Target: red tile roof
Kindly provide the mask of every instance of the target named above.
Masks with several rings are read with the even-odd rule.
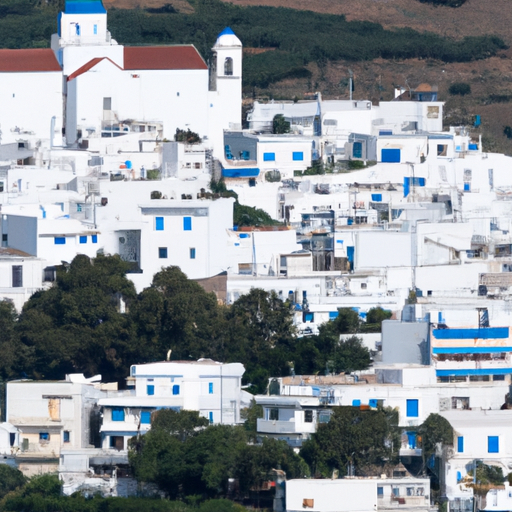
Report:
[[[207,69],[207,65],[197,50],[193,45],[185,45],[181,46],[141,47],[124,47],[124,69],[127,70],[178,70]]]
[[[67,79],[68,81],[72,80],[78,76],[88,71],[98,64],[100,62],[105,59],[109,61],[120,69],[122,69],[115,63],[110,59],[107,57],[101,57],[99,58],[94,58],[79,68],[70,75],[69,75]]]
[[[54,53],[51,49],[18,49],[14,50],[6,49],[0,49],[0,72],[37,72],[62,71],[59,65]]]

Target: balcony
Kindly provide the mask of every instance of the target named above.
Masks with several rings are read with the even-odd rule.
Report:
[[[258,419],[257,424],[257,432],[264,434],[300,434],[305,433],[307,434],[316,432],[316,427],[314,423],[306,423],[296,424],[295,420],[288,421],[270,420]]]

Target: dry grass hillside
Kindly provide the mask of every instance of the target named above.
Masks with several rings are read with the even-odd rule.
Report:
[[[499,35],[511,48],[490,59],[465,63],[446,64],[438,61],[424,60],[406,60],[400,61],[378,60],[358,63],[334,62],[321,69],[314,64],[308,66],[313,75],[311,79],[287,80],[272,85],[266,90],[255,90],[255,96],[262,99],[271,98],[281,99],[302,98],[308,93],[320,91],[325,98],[348,98],[347,80],[349,66],[355,76],[354,99],[388,100],[393,97],[393,87],[397,85],[415,87],[421,83],[426,82],[439,87],[439,98],[445,102],[446,124],[471,124],[474,115],[479,114],[482,118],[482,125],[474,134],[482,134],[486,149],[512,154],[512,140],[507,139],[503,133],[504,127],[512,124],[512,0],[468,0],[460,8],[436,7],[414,0],[318,0],[314,2],[307,0],[229,0],[234,4],[244,6],[256,5],[277,6],[335,14],[344,14],[348,20],[365,20],[380,23],[386,28],[407,27],[420,31],[428,31],[455,38],[474,35],[491,34]],[[114,6],[119,8],[154,7],[170,3],[180,12],[191,12],[192,8],[186,0],[105,0],[106,7]],[[449,96],[448,89],[454,82],[465,82],[471,85],[471,94],[465,97]]]

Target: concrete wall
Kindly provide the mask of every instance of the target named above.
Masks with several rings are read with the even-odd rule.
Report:
[[[401,363],[430,365],[429,322],[404,322],[393,320],[384,320],[382,324],[382,362],[386,364]]]

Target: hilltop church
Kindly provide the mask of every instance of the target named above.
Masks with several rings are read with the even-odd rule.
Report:
[[[107,29],[107,13],[101,0],[67,0],[58,20],[58,33],[52,36],[51,49],[0,50],[0,143],[5,144],[27,139],[49,141],[49,147],[59,146],[87,148],[89,139],[114,136],[128,132],[159,131],[164,139],[173,140],[176,129],[189,129],[199,134],[217,155],[223,152],[223,130],[241,129],[242,44],[229,27],[220,33],[212,49],[213,56],[209,67],[193,45],[129,47],[118,44]]]

